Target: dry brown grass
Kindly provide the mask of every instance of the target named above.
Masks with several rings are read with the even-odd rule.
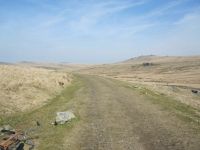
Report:
[[[63,88],[63,86],[59,85],[59,82],[63,82],[65,87],[66,86],[71,82],[71,75],[67,73],[53,70],[38,68],[27,66],[2,65],[0,65],[0,114],[7,114],[17,112],[25,111],[44,105],[47,101],[50,98],[54,96],[60,92]]]
[[[150,89],[163,94],[174,97],[178,100],[184,103],[192,106],[196,108],[200,108],[200,96],[191,92],[191,89],[200,89],[200,56],[190,57],[171,57],[163,56],[165,57],[153,56],[141,56],[143,57],[134,58],[120,63],[104,65],[100,65],[95,67],[86,69],[81,72],[86,73],[100,75],[109,77],[121,80],[130,82],[138,85],[139,86],[144,86]],[[153,64],[149,66],[144,66],[143,63],[147,63],[146,62]]]
[[[65,71],[70,72],[78,71],[92,66],[94,65],[90,64],[81,64],[65,63],[46,63],[42,62],[44,63],[34,62],[19,62],[18,65],[23,66],[29,66],[39,68],[52,69]]]

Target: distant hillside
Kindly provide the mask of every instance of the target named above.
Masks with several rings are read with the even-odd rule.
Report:
[[[140,82],[148,82],[167,83],[180,84],[198,88],[200,88],[200,80],[199,76],[200,70],[200,56],[187,56],[189,57],[183,56],[158,56],[150,55],[148,56],[142,56],[134,58],[129,59],[125,61],[113,64],[101,65],[95,66],[82,70],[83,73],[88,73],[92,74],[101,75],[117,78],[121,78],[131,80],[136,80]]]
[[[0,65],[12,65],[12,63],[4,62],[0,62]]]
[[[145,56],[141,56],[129,59],[122,62],[120,63],[129,63],[136,64],[146,62],[154,62],[154,63],[158,62],[156,63],[161,62],[159,63],[164,62],[168,62],[166,63],[171,62],[171,63],[174,62],[183,62],[196,61],[200,61],[200,56],[161,56],[151,55],[147,55]]]
[[[190,91],[195,90],[193,89],[200,91],[200,77],[199,79],[200,71],[200,56],[158,56],[151,55],[147,56],[142,56],[134,58],[129,59],[125,61],[112,64],[100,65],[94,66],[81,70],[81,73],[94,74],[92,75],[105,76],[111,78],[128,82],[134,85],[134,87],[144,87],[159,94],[163,94],[173,98],[183,103],[191,106],[195,108],[200,109],[200,94],[195,94]]]
[[[26,61],[23,61],[16,63],[17,65],[22,66],[29,66],[38,68],[42,68],[56,70],[64,70],[69,72],[74,71],[75,71],[86,68],[91,66],[93,65],[83,64],[75,64],[67,62],[56,63],[46,62],[36,62]]]

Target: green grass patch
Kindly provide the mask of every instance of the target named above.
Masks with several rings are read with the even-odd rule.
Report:
[[[41,125],[39,128],[32,133],[33,136],[37,136],[39,138],[35,141],[39,146],[38,150],[39,149],[45,150],[48,149],[57,149],[55,150],[63,149],[63,138],[65,135],[74,125],[79,119],[79,117],[63,125],[59,125],[55,126],[50,123],[55,122],[56,112],[61,111],[66,111],[69,106],[68,107],[68,102],[74,97],[77,90],[82,86],[80,81],[76,78],[77,79],[74,79],[73,83],[61,92],[61,94],[48,101],[48,103],[40,108],[37,109],[26,113],[18,113],[11,116],[1,116],[0,119],[0,125],[4,125],[8,124],[15,128],[24,130],[36,127],[36,121],[39,121]]]

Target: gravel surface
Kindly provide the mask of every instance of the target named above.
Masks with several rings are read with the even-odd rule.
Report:
[[[174,113],[164,109],[160,106],[149,101],[148,98],[138,92],[122,86],[116,81],[101,77],[85,75],[81,75],[80,78],[83,83],[83,88],[77,93],[73,103],[73,107],[79,115],[80,120],[70,132],[66,134],[64,147],[73,150],[113,150],[200,150],[200,133],[192,128],[190,124],[179,119]]]

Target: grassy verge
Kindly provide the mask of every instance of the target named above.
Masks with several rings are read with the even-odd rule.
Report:
[[[46,150],[55,149],[60,150],[58,149],[63,149],[63,138],[64,136],[70,129],[79,119],[79,117],[78,117],[72,121],[64,125],[62,125],[54,126],[50,124],[55,121],[56,112],[59,111],[66,111],[69,106],[68,107],[68,103],[74,96],[76,91],[81,87],[81,83],[76,79],[74,79],[73,83],[65,89],[62,92],[62,93],[51,100],[45,105],[42,107],[33,111],[31,111],[27,113],[22,113],[0,118],[0,125],[3,125],[8,124],[16,128],[21,129],[29,129],[33,127],[34,129],[36,126],[36,121],[39,121],[41,125],[38,129],[33,132],[32,135],[37,136],[36,144],[39,145],[38,149]]]
[[[142,86],[135,85],[122,81],[115,81],[120,85],[126,88],[133,89],[131,90],[138,91],[141,95],[145,95],[149,101],[150,100],[152,103],[160,105],[162,109],[167,110],[174,113],[177,117],[184,121],[188,123],[194,124],[194,127],[199,130],[200,130],[200,110],[199,110],[188,105],[180,102],[175,99],[174,98],[161,93],[158,93],[153,91],[148,88],[146,88],[141,85]]]
[[[144,87],[140,87],[140,88],[133,86],[131,86],[132,89],[136,89],[137,90],[142,94],[147,96],[149,100],[151,100],[154,104],[158,104],[162,106],[163,109],[169,110],[175,112],[176,115],[183,120],[187,122],[194,123],[200,125],[200,110],[193,108],[193,107],[180,102],[174,99],[173,98],[163,94],[157,93],[156,93],[153,91]]]

